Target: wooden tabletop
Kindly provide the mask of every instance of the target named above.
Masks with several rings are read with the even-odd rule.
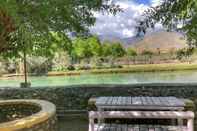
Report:
[[[128,109],[145,110],[184,110],[185,105],[184,100],[176,98],[177,97],[124,97],[118,96],[120,97],[100,97],[96,99],[96,105],[98,109]]]

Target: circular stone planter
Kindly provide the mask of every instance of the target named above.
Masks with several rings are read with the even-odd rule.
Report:
[[[56,113],[56,109],[55,105],[49,102],[41,100],[1,100],[0,103],[0,131],[57,131],[57,125]]]

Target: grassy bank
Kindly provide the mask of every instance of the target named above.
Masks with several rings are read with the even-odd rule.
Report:
[[[155,64],[143,65],[139,65],[123,66],[123,68],[101,69],[82,70],[71,71],[65,72],[49,72],[48,75],[49,76],[68,75],[78,75],[86,73],[95,74],[112,73],[124,73],[141,72],[148,72],[165,71],[171,71],[188,70],[197,70],[197,64],[193,64],[183,63],[181,64]]]

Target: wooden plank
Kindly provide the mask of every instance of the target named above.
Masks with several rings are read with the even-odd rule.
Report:
[[[140,131],[148,131],[148,126],[146,125],[140,125]]]
[[[118,97],[113,97],[113,101],[112,101],[111,105],[117,105]]]
[[[133,131],[141,131],[139,129],[139,125],[134,125],[133,127]]]
[[[155,106],[156,105],[157,106],[161,104],[159,99],[156,97],[151,97],[152,100]]]
[[[128,131],[128,129],[127,127],[128,127],[125,123],[123,126],[122,124],[122,128],[121,131]],[[133,131],[131,130],[129,130],[129,131]]]
[[[148,105],[154,105],[154,103],[152,99],[150,98],[152,97],[145,97]]]
[[[105,97],[104,102],[103,100],[103,105],[109,104],[107,103],[110,101],[110,97]]]
[[[98,124],[97,129],[96,131],[102,131],[103,129],[103,125],[99,125]]]
[[[148,104],[145,97],[140,97],[141,100],[143,105],[145,106],[148,105]]]
[[[185,104],[183,100],[178,99],[175,97],[168,97],[168,99],[167,99],[169,103],[173,106],[185,106]]]
[[[174,97],[100,97],[96,102],[96,104],[97,108],[101,108],[109,110],[115,109],[113,110],[124,109],[137,109],[142,110],[140,109],[153,110],[184,110],[184,105],[183,101],[180,100]]]
[[[122,131],[122,125],[119,124],[117,127],[116,131]]]
[[[130,131],[134,131],[133,125],[127,125],[127,130]]]
[[[95,125],[95,130],[93,131],[187,131],[187,127],[185,126],[165,126],[155,125],[157,126],[149,125],[130,125],[122,124],[124,125],[116,124],[102,124],[100,125]]]
[[[129,105],[133,104],[132,99],[132,97],[128,97],[128,105]]]
[[[143,104],[140,98],[141,97],[132,97],[132,103],[134,106],[137,105],[142,105]]]
[[[161,104],[158,106],[169,106],[168,102],[165,100],[165,97],[158,97],[159,100]]]
[[[130,97],[121,97],[121,104],[122,106],[126,106],[128,102],[128,98]]]
[[[155,129],[153,125],[149,125],[148,127],[148,131],[155,131]]]
[[[102,119],[107,118],[129,118],[136,119],[140,118],[149,119],[149,118],[156,119],[158,118],[163,119],[179,119],[177,118],[186,119],[191,119],[189,118],[193,119],[194,117],[194,113],[191,111],[185,111],[187,112],[179,111],[123,111],[125,112],[121,111],[108,111],[98,112],[90,111],[89,113],[89,117],[92,118],[104,118]]]
[[[110,127],[110,131],[116,131],[116,124],[111,124]]]
[[[96,105],[99,105],[104,103],[103,99],[106,97],[100,97],[96,99]]]
[[[108,97],[106,103],[103,105],[111,105],[113,100],[113,97]]]
[[[155,129],[153,130],[158,131],[163,131],[161,127],[160,126],[156,126],[154,127]]]
[[[117,97],[117,104],[116,105],[122,106],[122,97]]]

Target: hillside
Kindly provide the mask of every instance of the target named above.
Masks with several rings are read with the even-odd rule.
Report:
[[[131,46],[137,49],[138,52],[142,52],[143,50],[147,50],[156,51],[160,50],[161,52],[165,52],[179,49],[183,48],[187,46],[186,44],[186,40],[184,39],[182,35],[175,32],[167,32],[161,31],[163,32],[159,32],[152,34],[147,35],[143,38],[135,43],[133,43],[127,46]]]

